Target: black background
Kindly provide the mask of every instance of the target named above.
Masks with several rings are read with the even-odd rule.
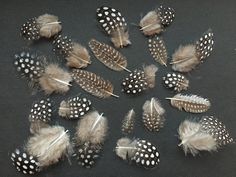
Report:
[[[176,18],[171,26],[162,35],[166,43],[170,58],[175,49],[181,44],[188,44],[199,38],[208,28],[212,28],[215,35],[215,44],[213,54],[194,71],[186,75],[190,81],[190,89],[185,93],[193,93],[210,99],[212,106],[208,112],[200,115],[195,115],[179,111],[171,107],[165,98],[174,95],[171,91],[164,88],[161,82],[164,74],[172,69],[160,66],[156,79],[156,87],[138,97],[130,97],[121,92],[120,80],[128,74],[124,72],[115,72],[110,70],[97,61],[91,53],[93,63],[86,69],[95,72],[107,79],[111,80],[115,88],[115,93],[120,95],[120,99],[112,98],[102,100],[87,94],[74,84],[70,91],[64,95],[50,95],[54,103],[54,123],[67,127],[73,136],[76,121],[65,121],[57,115],[57,108],[61,100],[77,94],[82,93],[93,101],[94,107],[108,118],[110,127],[108,139],[105,143],[102,156],[93,169],[85,169],[77,165],[76,161],[72,160],[72,166],[65,160],[49,168],[38,175],[49,177],[55,176],[60,177],[139,177],[144,176],[157,177],[193,177],[197,176],[206,177],[236,177],[236,149],[235,143],[213,153],[201,153],[198,157],[186,156],[178,146],[177,127],[185,118],[199,117],[203,115],[215,115],[226,124],[232,136],[236,137],[236,125],[235,110],[236,94],[235,89],[236,49],[236,37],[235,33],[236,23],[236,1],[184,0],[179,1],[131,0],[108,1],[102,0],[93,1],[71,0],[29,0],[11,1],[1,0],[0,22],[1,20],[0,37],[1,45],[0,49],[1,65],[0,75],[1,79],[0,97],[1,119],[1,130],[0,171],[2,177],[8,177],[25,176],[16,171],[11,164],[9,154],[17,147],[23,147],[30,135],[29,131],[28,114],[33,101],[43,97],[42,91],[32,96],[26,80],[19,77],[13,65],[13,57],[15,53],[27,48],[44,54],[50,58],[57,59],[52,50],[51,41],[41,40],[30,45],[20,37],[19,32],[20,27],[28,18],[40,15],[44,13],[50,13],[59,16],[63,26],[63,32],[80,43],[87,46],[88,41],[92,38],[111,44],[110,40],[98,26],[95,16],[96,8],[103,5],[108,5],[120,10],[129,24],[129,32],[132,46],[119,50],[128,58],[128,69],[141,68],[143,64],[155,63],[147,48],[147,38],[141,34],[138,28],[130,23],[138,23],[141,15],[161,4],[168,5],[176,9]],[[158,146],[161,156],[161,162],[158,168],[149,171],[134,165],[130,165],[118,158],[114,152],[117,139],[121,137],[120,125],[124,115],[132,107],[136,112],[136,126],[133,136],[149,140]],[[166,121],[165,126],[159,133],[152,133],[144,129],[141,119],[142,107],[145,100],[154,96],[158,98],[166,110]]]

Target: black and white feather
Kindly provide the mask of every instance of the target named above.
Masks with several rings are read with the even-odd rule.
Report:
[[[176,92],[181,92],[183,90],[187,90],[189,86],[189,80],[183,75],[179,73],[167,73],[163,78],[163,82],[165,86],[169,89],[174,90]]]
[[[71,40],[68,36],[59,35],[54,39],[53,44],[54,46],[53,51],[64,57],[67,61],[67,66],[74,68],[84,68],[88,66],[88,64],[91,64],[90,56],[88,51],[85,47],[78,43]]]
[[[175,17],[175,13],[174,8],[161,6],[156,9],[148,12],[140,21],[139,26],[140,26],[140,30],[144,33],[144,35],[150,36],[153,35],[158,34],[165,30],[165,28],[169,26],[173,21]]]
[[[162,65],[167,66],[167,61],[168,57],[166,47],[163,39],[157,36],[156,37],[150,38],[148,42],[150,43],[148,44],[149,50],[151,54],[155,61],[161,64]]]
[[[144,65],[143,70],[135,70],[129,74],[129,76],[123,79],[122,83],[122,87],[123,87],[122,91],[128,94],[132,94],[134,95],[139,93],[150,88],[154,88],[155,86],[155,79],[156,73],[158,69],[155,65],[148,65],[150,66],[145,66]]]
[[[80,118],[80,117],[85,115],[86,113],[90,111],[91,107],[91,101],[84,97],[77,96],[75,97],[70,98],[67,100],[63,100],[60,104],[59,110],[58,112],[61,117],[64,117],[68,119],[76,119]]]
[[[85,142],[85,143],[76,147],[77,148],[77,152],[76,157],[79,165],[80,165],[86,168],[90,168],[94,165],[96,161],[99,157],[100,156],[100,152],[102,149],[103,148],[99,145],[92,145],[88,142]]]
[[[133,109],[131,109],[125,116],[122,122],[122,128],[121,126],[122,133],[127,134],[133,133],[132,132],[134,128],[135,120],[135,113]]]
[[[161,104],[160,103],[156,98],[151,98],[151,100],[148,100],[144,103],[143,108],[143,122],[145,127],[150,131],[156,131],[156,132],[160,130],[164,125],[165,118],[164,115],[165,111]]]
[[[121,47],[126,46],[131,43],[129,39],[128,29],[127,28],[127,24],[124,18],[119,11],[113,8],[105,6],[103,6],[97,9],[97,19],[101,26],[106,32],[107,34],[111,36],[111,40],[115,46],[116,47]]]
[[[131,140],[128,138],[122,138],[117,141],[116,151],[117,157],[118,155],[121,159],[133,162],[147,169],[152,169],[156,167],[160,162],[160,155],[157,148],[151,143],[149,141],[136,139],[135,140]]]
[[[39,56],[36,54],[31,53],[23,51],[19,54],[16,54],[14,64],[17,70],[20,74],[28,79],[31,86],[36,88],[40,86],[43,91],[47,94],[50,94],[54,92],[59,93],[63,93],[68,91],[69,90],[69,86],[71,86],[70,82],[72,81],[71,75],[65,70],[59,67],[58,64],[54,63],[48,63],[46,58],[43,56]]]
[[[25,39],[30,41],[31,40],[37,40],[41,38],[41,37],[50,38],[54,36],[59,33],[62,29],[62,27],[59,21],[58,22],[58,17],[53,15],[48,14],[44,14],[37,17],[35,17],[30,19],[23,24],[21,28],[21,36]]]
[[[190,95],[176,94],[174,97],[170,98],[165,98],[170,100],[172,106],[180,110],[183,110],[187,112],[196,113],[201,113],[205,112],[210,108],[211,104],[209,100],[205,98],[195,95]]]
[[[210,29],[206,32],[205,32],[201,38],[193,44],[186,45],[184,46],[180,46],[175,52],[172,56],[172,60],[171,65],[172,63],[172,69],[176,71],[183,72],[188,72],[196,68],[197,64],[198,65],[212,53],[213,47],[214,42],[213,33],[211,29]]]
[[[11,153],[11,160],[13,164],[19,172],[22,172],[24,174],[32,175],[39,172],[40,170],[40,165],[36,158],[32,156],[25,152],[23,152],[18,149],[15,150],[15,151]]]
[[[178,130],[179,136],[179,140],[180,138],[181,142],[178,146],[182,146],[183,150],[184,150],[185,154],[190,153],[194,156],[198,154],[200,150],[201,151],[210,151],[208,152],[215,151],[223,146],[233,142],[233,138],[231,137],[224,124],[216,118],[212,116],[204,116],[199,120],[186,120],[181,123]]]

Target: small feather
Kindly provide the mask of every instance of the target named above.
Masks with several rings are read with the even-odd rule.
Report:
[[[167,66],[167,57],[168,59],[166,47],[164,41],[159,37],[155,37],[150,39],[149,38],[149,42],[148,47],[149,45],[149,50],[151,54],[155,61],[161,64],[162,65]]]
[[[205,116],[198,120],[186,120],[181,123],[178,130],[179,136],[180,141],[182,142],[178,145],[182,147],[186,155],[189,151],[193,156],[198,155],[199,151],[216,151],[219,147],[223,147],[222,146],[233,142],[233,140],[226,129],[225,125],[216,118],[215,118],[211,116]]]
[[[172,23],[175,17],[175,12],[173,8],[169,7],[160,6],[158,9],[150,11],[140,20],[139,27],[140,25],[142,31],[144,34],[145,35],[149,36],[160,33],[165,30],[164,29]]]
[[[89,93],[100,98],[107,98],[111,96],[118,97],[120,97],[114,94],[113,93],[113,86],[110,81],[106,80],[99,76],[94,73],[78,69],[73,69],[72,72],[72,77],[80,87]]]
[[[112,47],[106,44],[100,42],[94,39],[93,39],[89,41],[89,46],[92,51],[97,59],[103,63],[104,65],[113,70],[118,71],[127,70],[125,71],[131,72],[126,68],[127,66],[127,61],[125,57],[118,51]]]
[[[84,97],[82,98],[78,96],[74,97],[73,97],[67,100],[63,100],[60,104],[59,110],[58,112],[61,117],[64,117],[68,119],[76,119],[80,118],[80,117],[85,115],[89,110],[90,112],[91,106],[91,101]]]
[[[143,122],[145,127],[150,131],[158,131],[163,127],[165,119],[164,116],[165,111],[162,107],[158,100],[154,98],[151,98],[151,100],[148,100],[144,103],[143,108]]]
[[[185,110],[186,112],[197,113],[201,113],[205,112],[209,109],[211,105],[209,100],[196,95],[188,95],[178,94],[171,98],[165,98],[171,100],[171,105],[174,107],[178,108],[180,110]]]
[[[99,23],[100,23],[102,27],[106,32],[107,34],[111,36],[111,40],[116,48],[121,48],[130,44],[131,44],[130,39],[129,41],[129,36],[127,28],[127,24],[124,18],[119,11],[115,9],[110,7],[103,6],[97,9],[97,19]]]
[[[37,157],[38,161],[42,167],[45,167],[56,163],[65,155],[66,155],[67,151],[70,147],[70,140],[69,136],[63,127],[59,126],[54,126],[52,127],[44,128],[39,131],[38,133],[31,137],[30,137],[26,146],[26,149],[29,154],[35,157]]]
[[[107,118],[101,115],[96,111],[92,111],[94,112],[91,112],[82,117],[79,121],[76,130],[75,139],[78,145],[79,144],[89,142],[93,144],[103,144],[105,140],[108,130],[108,123]]]
[[[134,127],[135,119],[134,120],[135,116],[135,113],[133,109],[129,110],[129,111],[124,118],[122,122],[122,127],[121,129],[124,134],[129,134],[133,131]]]
[[[90,56],[88,50],[80,44],[76,42],[72,42],[72,40],[66,36],[58,35],[53,42],[54,46],[54,48],[53,50],[64,56],[67,61],[67,66],[74,68],[84,68],[88,66],[88,64],[91,64]]]
[[[166,76],[163,77],[163,81],[165,86],[170,89],[172,89],[177,92],[179,92],[183,90],[187,90],[187,89],[189,86],[189,81],[184,75],[177,73],[167,73]]]

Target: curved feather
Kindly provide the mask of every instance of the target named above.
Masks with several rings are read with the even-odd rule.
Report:
[[[93,39],[89,41],[89,46],[92,51],[97,59],[104,64],[104,65],[113,70],[118,71],[126,70],[126,71],[130,72],[130,71],[126,69],[127,65],[127,61],[125,57],[118,51],[112,47],[104,43],[102,43],[94,39]]]
[[[73,69],[72,72],[72,77],[80,87],[89,93],[100,98],[107,98],[111,96],[118,97],[120,97],[114,94],[113,93],[113,86],[110,81],[106,80],[99,76],[94,73],[78,69]]]
[[[178,108],[180,110],[185,110],[186,112],[197,113],[201,113],[205,112],[209,109],[211,105],[209,100],[196,95],[186,95],[178,94],[171,98],[165,98],[171,100],[171,105],[174,107]]]

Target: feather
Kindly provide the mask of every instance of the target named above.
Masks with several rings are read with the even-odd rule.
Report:
[[[28,174],[30,175],[38,173],[41,170],[39,166],[39,163],[36,158],[28,154],[28,153],[18,149],[15,150],[15,151],[11,153],[11,160],[13,164],[19,172],[22,172],[24,174]]]
[[[150,131],[159,131],[159,129],[163,127],[165,119],[164,116],[165,111],[162,107],[158,100],[154,98],[151,98],[150,102],[148,99],[144,104],[143,107],[143,122],[145,127]]]
[[[82,116],[86,114],[91,108],[91,101],[84,97],[85,98],[81,98],[78,96],[74,97],[73,97],[67,100],[63,100],[60,104],[59,110],[58,112],[61,117],[64,117],[68,119],[77,119]]]
[[[120,97],[114,94],[113,93],[113,86],[110,81],[106,80],[99,76],[94,73],[78,69],[73,69],[72,72],[72,77],[80,87],[89,93],[100,98],[107,98],[111,96],[118,97]]]
[[[30,132],[33,134],[38,133],[40,129],[44,128],[49,127],[48,123],[51,121],[52,113],[52,106],[50,100],[51,99],[42,99],[40,100],[35,102],[32,106],[31,111],[30,109],[29,120],[31,125],[30,126]]]
[[[168,26],[172,23],[175,17],[175,12],[173,8],[169,7],[160,6],[157,10],[153,10],[148,12],[140,21],[139,26],[140,26],[140,30],[144,33],[144,35],[150,36],[155,34],[159,34],[161,32]]]
[[[111,40],[116,48],[121,48],[130,44],[131,44],[130,39],[129,41],[129,36],[127,28],[127,23],[126,23],[124,18],[119,11],[113,8],[103,6],[97,9],[97,19],[99,23],[100,23],[102,27],[106,32],[107,34],[111,36]]]
[[[69,89],[70,83],[72,79],[69,73],[63,69],[61,68],[56,64],[50,63],[52,64],[47,64],[46,59],[42,56],[38,56],[34,54],[32,54],[28,52],[21,52],[20,54],[16,54],[15,56],[15,60],[14,64],[16,67],[18,72],[20,72],[22,76],[26,77],[29,81],[32,86],[40,86],[43,91],[47,94],[51,94],[52,92],[61,93],[67,92]]]
[[[103,144],[104,141],[108,130],[108,125],[107,118],[102,115],[102,114],[100,115],[97,111],[93,111],[82,117],[80,121],[79,120],[78,125],[76,129],[76,142],[80,142],[82,143],[86,142],[90,142],[93,144]]]
[[[188,72],[196,68],[197,64],[198,66],[202,60],[208,57],[211,53],[213,49],[213,42],[214,44],[213,36],[213,32],[210,30],[208,30],[208,31],[204,33],[202,37],[194,44],[190,44],[185,46],[180,46],[175,52],[172,57],[172,62],[171,62],[173,70],[181,72]]]
[[[103,114],[99,115],[100,114],[96,111],[92,111],[94,112],[89,113],[81,118],[81,120],[79,121],[76,129],[75,140],[77,151],[77,159],[79,164],[87,168],[90,168],[95,162],[95,161],[99,156],[100,151],[102,150],[102,146],[105,140],[108,130],[108,125],[107,118],[104,117]]]
[[[27,144],[26,147],[27,152],[31,155],[35,157],[37,157],[37,159],[41,167],[46,167],[53,164],[57,163],[64,155],[66,155],[67,151],[70,147],[70,140],[69,136],[63,127],[59,126],[52,126],[54,127],[44,128],[39,131],[39,132],[29,139]]]
[[[124,118],[122,122],[122,127],[121,129],[124,134],[129,134],[133,131],[134,127],[135,119],[134,120],[135,116],[135,113],[133,109],[129,110],[129,111]]]
[[[58,22],[58,17],[53,15],[47,14],[43,14],[43,15],[29,19],[27,22],[22,25],[21,30],[21,34],[24,39],[29,40],[37,40],[42,37],[49,38],[53,37],[54,36],[59,33],[62,29],[62,27],[59,21]]]
[[[117,141],[116,151],[117,157],[118,155],[121,159],[131,161],[137,164],[138,165],[140,165],[147,169],[151,169],[156,167],[159,163],[160,162],[159,153],[156,147],[149,142],[145,140],[141,140],[137,139],[133,140],[133,141],[128,138],[122,138]]]
[[[216,118],[215,118],[211,116],[204,116],[199,120],[186,120],[181,123],[178,130],[179,136],[180,141],[182,142],[178,145],[182,147],[186,155],[189,151],[193,156],[198,155],[199,151],[215,151],[220,147],[233,142],[233,138],[231,138],[227,130],[226,129],[225,125]]]
[[[167,57],[168,59],[166,47],[164,41],[160,37],[156,36],[156,37],[149,39],[149,46],[148,44],[149,50],[150,52],[155,61],[156,61],[162,65],[167,66]]]
[[[184,75],[177,73],[167,73],[166,76],[163,77],[163,81],[165,86],[170,89],[172,89],[177,92],[179,92],[183,90],[187,90],[187,89],[189,86],[189,81]]]
[[[54,48],[53,50],[64,56],[67,61],[67,66],[74,68],[84,68],[88,66],[88,64],[91,64],[90,56],[89,53],[86,48],[81,45],[81,44],[74,42],[72,42],[72,40],[66,36],[58,35],[53,42],[54,46]]]
[[[136,94],[141,93],[141,92],[150,88],[154,88],[155,84],[155,73],[157,72],[158,68],[154,65],[143,66],[143,71],[141,70],[135,70],[129,74],[129,76],[123,79],[122,84],[123,88],[122,91],[128,94]]]
[[[127,61],[125,57],[118,51],[112,47],[104,43],[102,43],[94,39],[93,39],[89,41],[89,46],[92,51],[97,59],[103,63],[104,65],[113,70],[118,71],[119,71],[125,70],[129,72],[131,71],[126,68],[127,66]]]
[[[201,113],[205,112],[209,109],[211,105],[209,100],[196,95],[190,95],[176,94],[174,97],[170,98],[165,98],[171,100],[171,105],[174,107],[178,108],[180,110],[185,110],[186,112],[197,113]]]

